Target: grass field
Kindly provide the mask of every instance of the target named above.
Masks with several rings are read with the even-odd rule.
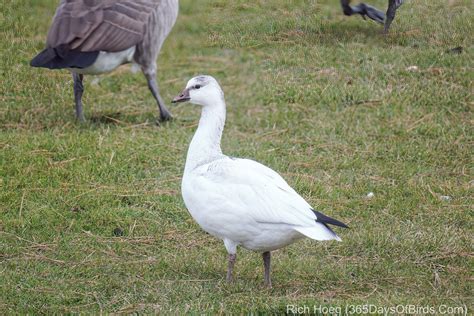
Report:
[[[264,289],[261,255],[240,249],[233,284],[225,283],[226,253],[222,243],[203,232],[188,214],[180,196],[180,183],[187,147],[196,127],[200,111],[187,103],[169,107],[176,119],[157,127],[154,123],[158,111],[141,74],[132,74],[128,66],[97,80],[87,76],[84,106],[87,124],[74,122],[71,76],[65,71],[51,71],[29,68],[28,61],[42,48],[57,0],[5,0],[0,5],[0,189],[0,314],[77,313],[187,312],[240,313],[247,311],[286,312],[286,305],[341,307],[366,303],[386,307],[401,304],[474,308],[473,295],[473,77],[474,4],[470,0],[409,1],[401,7],[388,37],[381,36],[381,26],[357,17],[344,17],[336,0],[312,1],[266,1],[182,0],[178,22],[160,54],[158,78],[164,99],[171,100],[192,76],[204,73],[217,77],[226,93],[228,117],[222,148],[229,155],[253,158],[280,172],[316,209],[350,224],[351,230],[338,230],[343,243],[303,241],[273,253],[273,289]],[[385,8],[387,0],[369,0],[371,4]],[[460,45],[464,50],[459,54],[447,51]],[[375,192],[372,199],[365,198],[368,192]],[[119,227],[124,236],[113,234]]]

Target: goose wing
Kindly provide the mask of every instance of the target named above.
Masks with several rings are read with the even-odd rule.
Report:
[[[220,195],[222,199],[228,201],[237,207],[239,211],[250,217],[255,221],[260,223],[283,224],[299,227],[312,227],[316,226],[317,217],[311,206],[297,193],[293,190],[281,176],[271,169],[255,161],[246,159],[235,159],[233,158],[220,160],[211,164],[203,175],[207,178],[207,182],[214,194]]]
[[[65,47],[69,50],[77,50],[83,52],[105,51],[110,52],[115,52],[127,49],[141,42],[144,36],[146,25],[153,10],[159,5],[159,1],[153,0],[62,0],[56,11],[54,18],[47,37],[47,46],[52,48],[61,47]]]
[[[250,219],[257,223],[291,226],[295,230],[310,238],[318,240],[341,240],[329,226],[329,224],[347,228],[345,224],[314,210],[298,193],[294,191],[280,175],[271,169],[253,160],[229,158],[216,161],[201,169],[207,189],[216,201],[220,201],[230,209],[223,208],[222,212],[229,212],[233,215],[237,215],[246,220]]]

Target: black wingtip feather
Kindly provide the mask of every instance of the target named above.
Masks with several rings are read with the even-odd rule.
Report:
[[[50,47],[45,49],[32,59],[30,63],[31,67],[40,67],[52,69],[75,68],[83,69],[93,64],[96,60],[100,51],[88,52],[81,52],[73,50],[69,50],[63,47],[53,48]]]
[[[347,225],[337,220],[323,214],[313,209],[312,210],[316,216],[317,217],[316,222],[319,222],[323,224],[328,224],[337,226],[345,228],[349,228]]]
[[[51,48],[47,48],[42,51],[31,60],[30,65],[30,66],[35,67],[45,67],[42,65],[45,65],[56,57],[56,55],[53,49]]]

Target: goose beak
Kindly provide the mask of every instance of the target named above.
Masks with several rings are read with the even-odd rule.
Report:
[[[186,102],[190,100],[189,91],[189,89],[184,89],[179,95],[174,98],[173,99],[171,102],[174,103]]]

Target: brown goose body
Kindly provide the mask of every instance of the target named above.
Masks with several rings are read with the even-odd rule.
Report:
[[[68,69],[73,73],[76,110],[76,117],[80,120],[84,120],[82,109],[82,97],[83,89],[82,80],[84,74],[99,74],[109,72],[126,63],[135,62],[140,66],[148,82],[149,87],[158,104],[161,120],[172,118],[160,96],[156,78],[157,65],[156,60],[162,45],[172,28],[177,18],[179,5],[178,0],[62,0],[57,9],[47,37],[46,48],[31,61],[32,66],[53,69]]]

